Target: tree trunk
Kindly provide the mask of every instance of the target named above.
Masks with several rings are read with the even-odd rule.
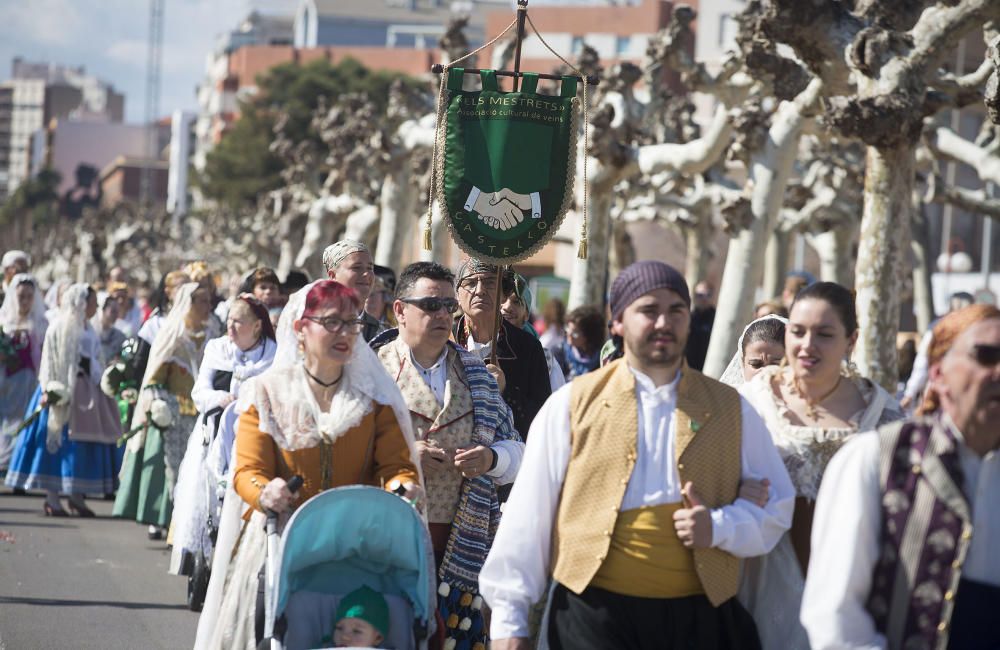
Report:
[[[766,300],[781,296],[784,286],[784,280],[788,270],[789,262],[789,233],[781,230],[775,230],[770,236],[767,244],[763,283],[763,295]]]
[[[931,265],[929,257],[929,236],[927,219],[922,204],[911,203],[912,216],[911,221],[913,230],[911,241],[911,249],[913,257],[913,301],[916,314],[918,332],[926,332],[934,318],[933,297],[931,281]]]
[[[692,290],[700,282],[707,279],[708,269],[711,258],[708,250],[713,232],[710,217],[706,217],[694,225],[683,229],[686,247],[685,277]]]
[[[425,251],[421,246],[420,261],[433,261],[442,264],[447,264],[448,251],[450,246],[449,236],[449,232],[438,202],[436,200],[433,205],[432,220],[432,251]],[[427,213],[422,212],[419,221],[421,237],[423,237],[423,230]]]
[[[609,261],[609,275],[614,276],[623,269],[635,262],[635,252],[627,226],[626,222],[616,219],[612,221],[612,241],[611,258]]]
[[[611,233],[610,211],[614,196],[612,190],[612,185],[606,183],[596,187],[591,177],[591,187],[589,200],[588,249],[587,259],[575,259],[567,309],[572,309],[585,305],[603,306],[604,302],[603,298],[608,280],[608,262]],[[580,239],[577,231],[574,250],[578,250]]]
[[[849,288],[853,285],[851,263],[853,259],[852,248],[854,237],[854,227],[848,223],[840,223],[832,229],[821,233],[813,234],[808,237],[809,242],[816,251],[820,259],[820,276],[822,281],[835,282]]]
[[[731,240],[720,291],[714,325],[704,368],[705,374],[717,378],[723,373],[731,358],[743,326],[750,318],[757,286],[761,283],[763,272],[763,257],[760,253],[772,231],[784,198],[785,190],[793,169],[799,140],[809,110],[815,102],[823,84],[815,77],[793,102],[783,102],[776,113],[763,150],[753,156],[751,168],[753,187],[751,206],[753,217],[750,227]]]
[[[385,177],[380,196],[380,222],[374,262],[380,265],[401,269],[401,264],[404,260],[404,251],[408,251],[407,246],[411,241],[416,212],[414,209],[416,193],[410,181],[411,167],[406,161]]]
[[[855,283],[860,332],[854,357],[863,375],[880,384],[891,393],[895,392],[898,380],[896,342],[899,321],[901,277],[908,264],[911,195],[915,168],[914,146],[902,143],[892,148],[868,147],[865,182],[865,196]]]

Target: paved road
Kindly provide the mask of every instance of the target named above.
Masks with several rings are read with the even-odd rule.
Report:
[[[0,487],[0,650],[192,648],[198,616],[185,607],[186,579],[168,574],[169,552],[163,542],[148,541],[144,528],[134,523],[110,518],[111,502],[91,499],[88,503],[98,516],[92,519],[43,517],[41,496],[13,496],[8,488]]]

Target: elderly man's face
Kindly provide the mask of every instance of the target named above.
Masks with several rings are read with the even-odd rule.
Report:
[[[463,312],[472,318],[484,313],[493,313],[497,290],[497,278],[495,273],[487,272],[467,276],[459,282],[457,294],[459,302]]]
[[[1000,427],[996,426],[1000,419],[1000,319],[990,319],[971,326],[958,338],[940,363],[931,369],[931,383],[941,396],[942,407],[950,416],[963,434],[983,438],[989,441],[988,447],[995,449],[1000,443]]]

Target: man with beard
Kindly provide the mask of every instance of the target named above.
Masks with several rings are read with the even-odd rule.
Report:
[[[450,341],[452,315],[458,308],[451,271],[433,262],[417,262],[407,267],[400,276],[392,309],[399,328],[385,331],[371,342],[388,374],[395,379],[410,410],[426,487],[426,511],[440,580],[448,586],[438,603],[445,618],[470,619],[468,628],[447,627],[446,635],[456,641],[485,642],[486,630],[481,611],[470,606],[479,591],[475,580],[489,550],[500,514],[497,487],[514,481],[525,448],[514,428],[509,407],[502,401],[497,384],[479,357]]]
[[[948,314],[933,328],[933,342],[929,351],[929,386],[917,416],[855,437],[830,461],[818,494],[812,533],[812,552],[800,617],[814,649],[851,648],[937,648],[992,649],[1000,647],[1000,628],[995,623],[1000,601],[1000,426],[1000,309],[980,303]]]
[[[463,315],[455,325],[455,338],[458,344],[486,359],[490,358],[495,339],[497,364],[502,372],[497,374],[502,396],[513,412],[515,428],[524,438],[539,409],[551,393],[548,367],[542,347],[535,337],[501,318],[499,333],[496,329],[497,267],[470,257],[461,265],[457,277],[457,296]],[[502,303],[514,290],[514,273],[503,273],[499,298]]]
[[[492,609],[491,632],[494,650],[529,648],[528,611],[543,596],[550,576],[553,581],[546,627],[542,631],[552,649],[594,650],[698,648],[702,650],[760,647],[752,617],[735,599],[739,582],[739,558],[769,553],[791,523],[795,491],[761,418],[736,391],[689,368],[683,358],[690,320],[690,295],[682,275],[664,263],[644,260],[623,270],[611,286],[610,302],[614,333],[624,341],[624,357],[576,379],[549,398],[532,426],[523,463],[490,554],[480,576],[481,591]],[[769,477],[772,491],[762,507],[738,497],[741,479]]]

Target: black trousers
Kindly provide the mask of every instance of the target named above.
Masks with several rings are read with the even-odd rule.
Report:
[[[1000,650],[1000,627],[997,623],[1000,612],[1000,587],[993,586],[963,579],[959,583],[955,604],[950,623],[949,650]]]
[[[757,650],[761,647],[754,622],[750,614],[733,598],[716,608],[702,595],[671,599],[662,599],[631,597],[591,587],[578,596],[562,585],[556,584],[550,601],[548,639],[551,650]]]

